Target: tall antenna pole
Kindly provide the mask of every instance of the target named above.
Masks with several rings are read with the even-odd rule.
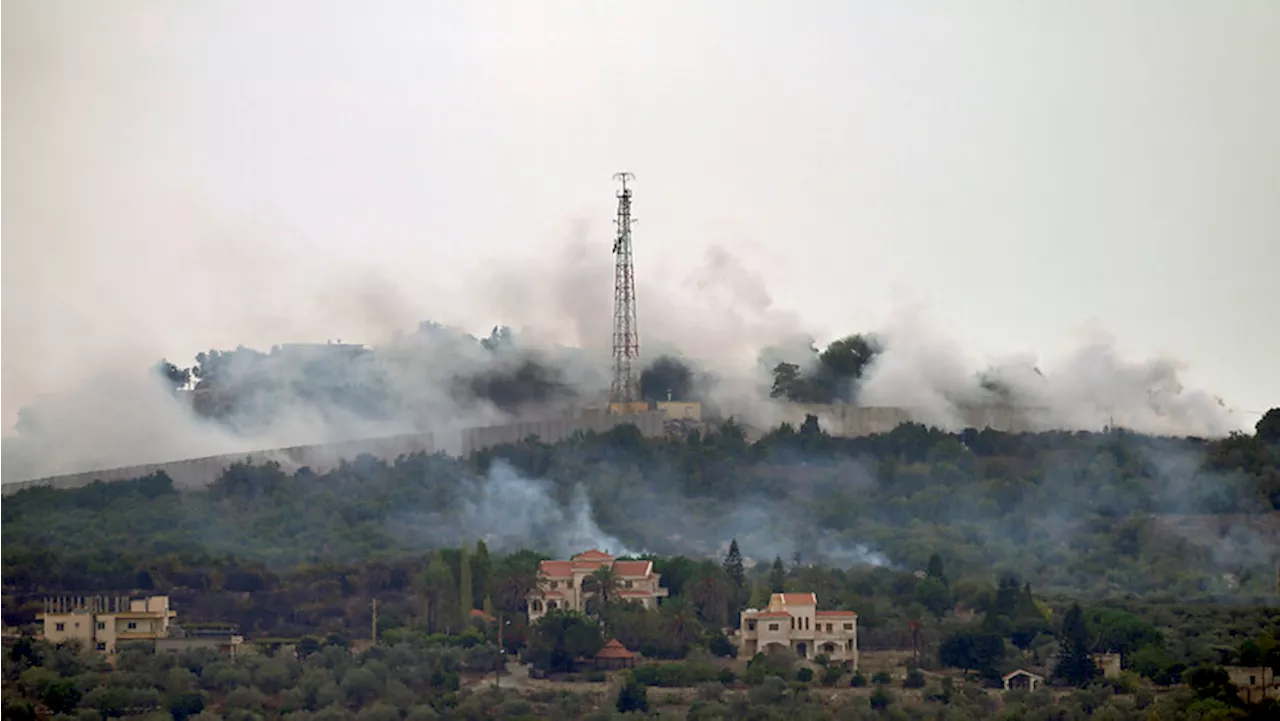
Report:
[[[631,172],[621,172],[614,175],[613,179],[621,182],[621,190],[617,192],[618,204],[616,221],[617,233],[613,247],[615,258],[615,284],[613,342],[612,346],[614,375],[610,395],[610,404],[630,404],[640,400],[640,394],[633,371],[633,363],[639,360],[639,350],[631,235],[631,204],[632,192],[627,186],[627,182],[635,177]]]

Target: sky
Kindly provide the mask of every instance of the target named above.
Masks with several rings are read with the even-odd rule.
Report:
[[[617,171],[634,172],[636,272],[672,302],[716,291],[708,277],[728,252],[757,286],[743,297],[825,339],[877,327],[905,303],[922,309],[975,357],[1012,353],[1051,355],[1101,327],[1126,354],[1170,356],[1186,364],[1182,379],[1248,411],[1280,406],[1280,343],[1274,290],[1280,263],[1280,4],[1271,0],[1079,2],[555,2],[98,2],[6,1],[3,22],[2,396],[4,429],[38,395],[68,390],[98,367],[149,366],[162,355],[186,366],[199,350],[331,339],[372,343],[427,318],[486,332],[495,323],[555,324],[555,304],[529,308],[559,261],[594,244],[608,263]],[[655,334],[640,297],[640,333]],[[607,329],[610,297],[596,309]]]

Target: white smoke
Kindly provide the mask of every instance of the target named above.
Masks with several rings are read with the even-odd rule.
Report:
[[[581,485],[574,488],[567,503],[563,504],[556,499],[554,486],[548,481],[525,478],[507,462],[495,461],[484,478],[464,489],[459,511],[423,520],[433,536],[447,531],[441,538],[450,542],[459,537],[480,537],[495,551],[513,551],[523,548],[545,549],[564,559],[592,547],[615,555],[630,555],[635,552],[617,538],[602,531],[595,520],[591,503]]]
[[[1115,337],[1094,328],[1071,351],[1040,364],[1035,357],[1026,355],[1008,356],[981,363],[966,355],[959,341],[939,329],[919,306],[901,306],[892,313],[889,322],[875,331],[885,348],[866,371],[858,389],[858,405],[912,408],[924,421],[954,430],[960,428],[961,406],[1007,404],[1024,409],[1029,421],[1036,429],[1097,430],[1113,425],[1148,434],[1218,437],[1246,429],[1247,421],[1204,391],[1185,388],[1178,375],[1185,365],[1167,358],[1128,359],[1119,351]],[[983,381],[1007,389],[1007,397],[983,385]]]

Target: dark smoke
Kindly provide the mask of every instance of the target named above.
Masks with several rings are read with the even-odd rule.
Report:
[[[454,397],[460,404],[471,405],[478,401],[485,401],[508,413],[516,413],[553,403],[570,403],[578,399],[578,393],[565,379],[563,373],[531,358],[525,358],[512,368],[489,369],[465,379],[459,379],[456,384]]]
[[[647,401],[663,401],[667,400],[684,401],[696,400],[694,389],[694,373],[690,366],[682,360],[669,355],[663,355],[656,359],[642,371],[640,378],[640,387],[642,398]]]

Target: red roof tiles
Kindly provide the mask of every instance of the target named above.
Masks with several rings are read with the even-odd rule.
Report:
[[[607,642],[596,655],[595,657],[599,659],[629,659],[634,658],[636,654],[628,650],[618,640],[614,639]]]
[[[540,563],[540,572],[545,575],[557,577],[572,577],[573,563],[570,561],[545,560]]]
[[[614,570],[619,576],[640,577],[647,577],[652,571],[652,561],[616,561],[613,565]]]
[[[816,594],[811,592],[807,593],[790,593],[774,594],[782,596],[782,600],[785,605],[792,606],[816,606],[817,603]]]
[[[859,615],[856,612],[847,610],[816,610],[816,616],[821,617],[856,617]]]

